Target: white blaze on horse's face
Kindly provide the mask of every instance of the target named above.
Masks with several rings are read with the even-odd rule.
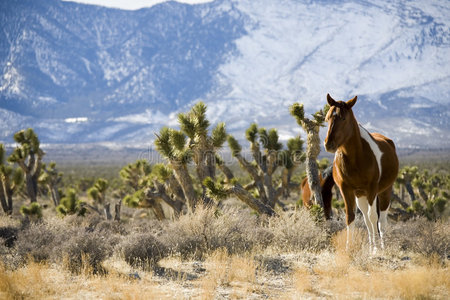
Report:
[[[370,135],[366,129],[361,126],[361,124],[358,124],[361,138],[363,138],[369,145],[376,159],[376,161],[378,166],[379,174],[379,178],[377,179],[380,179],[382,173],[382,169],[381,160],[383,154],[381,150],[378,145]]]
[[[328,128],[327,135],[324,142],[324,146],[327,152],[335,153],[337,149],[349,138],[348,132],[348,119],[346,122],[346,116],[347,112],[343,108],[335,107],[331,107],[326,119],[328,122]]]

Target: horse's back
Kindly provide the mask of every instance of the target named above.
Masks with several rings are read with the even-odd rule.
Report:
[[[394,142],[389,138],[379,133],[371,133],[372,136],[375,140],[379,146],[381,146],[380,143],[386,143],[392,147],[392,149],[394,152],[395,153],[396,148]]]
[[[394,142],[389,138],[381,134],[377,133],[371,133],[372,137],[374,138],[376,142],[383,154],[381,160],[382,168],[382,172],[380,180],[380,185],[381,189],[387,188],[392,185],[396,178],[398,174],[399,165],[398,158],[396,152],[396,148]]]

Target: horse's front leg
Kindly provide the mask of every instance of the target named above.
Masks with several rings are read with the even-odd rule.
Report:
[[[376,253],[377,249],[376,242],[376,236],[378,229],[378,217],[377,210],[376,195],[370,194],[366,196],[361,196],[356,198],[356,202],[358,207],[362,213],[364,217],[365,224],[368,232],[368,236],[369,240],[370,250],[372,253]]]
[[[348,251],[350,247],[350,242],[351,244],[354,228],[354,224],[356,204],[355,203],[355,196],[353,190],[352,190],[348,188],[343,185],[344,186],[340,186],[340,191],[344,201],[346,213],[347,235],[346,246],[346,250]]]

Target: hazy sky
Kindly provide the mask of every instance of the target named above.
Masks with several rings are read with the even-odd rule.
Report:
[[[77,2],[81,3],[90,4],[101,5],[101,6],[117,8],[130,10],[134,10],[139,9],[145,7],[150,7],[154,5],[159,3],[169,1],[167,0],[61,0],[64,1]],[[201,3],[211,2],[214,0],[177,0],[177,2],[188,3],[192,4]]]

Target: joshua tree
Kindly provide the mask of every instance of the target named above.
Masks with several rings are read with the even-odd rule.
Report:
[[[449,187],[445,182],[449,179],[448,175],[440,174],[439,172],[433,173],[427,170],[420,171],[417,166],[406,166],[400,170],[396,183],[399,188],[405,188],[410,196],[411,201],[410,206],[400,198],[394,196],[402,206],[402,209],[393,207],[397,214],[405,219],[411,218],[415,215],[422,215],[431,220],[435,220],[440,217],[446,214],[447,200],[448,202],[449,197],[448,193]],[[418,197],[413,188],[417,189],[419,197]]]
[[[63,174],[59,172],[56,168],[56,162],[52,162],[48,165],[43,164],[42,167],[42,171],[40,176],[39,177],[39,183],[45,184],[49,191],[55,206],[56,208],[60,203],[60,192],[58,188],[59,185],[62,179]]]
[[[23,182],[23,174],[20,168],[14,168],[10,165],[5,163],[5,156],[6,152],[3,144],[0,144],[0,199],[1,205],[3,210],[7,215],[11,215],[13,211],[12,199],[13,195],[18,188]]]
[[[61,199],[60,203],[56,208],[59,214],[63,216],[76,214],[81,215],[81,216],[85,214],[86,210],[85,205],[84,207],[84,202],[78,199],[76,192],[76,190],[72,188],[69,188]]]
[[[400,170],[396,181],[397,181],[400,186],[404,186],[410,197],[411,202],[415,201],[415,195],[414,190],[412,185],[412,181],[417,177],[418,171],[418,167],[414,166],[412,167],[410,166],[406,166]]]
[[[99,204],[104,206],[103,207],[104,214],[107,220],[111,220],[112,216],[110,210],[110,203],[106,199],[106,191],[108,187],[108,181],[100,177],[91,188],[87,192],[90,198]],[[115,206],[115,215],[114,220],[120,220],[120,212],[121,200]],[[94,209],[97,213],[101,214],[98,209]],[[92,208],[94,207],[89,207]]]
[[[197,203],[197,198],[192,179],[189,173],[187,165],[190,160],[192,154],[187,144],[185,135],[180,131],[163,127],[160,132],[155,141],[156,148],[167,160],[170,167],[174,172],[174,174],[182,189],[185,196],[189,212],[193,212]]]
[[[180,212],[184,203],[184,195],[178,183],[174,177],[172,170],[161,164],[157,164],[152,169],[146,160],[139,160],[126,166],[120,171],[120,175],[125,184],[130,188],[130,193],[123,198],[126,205],[133,207],[147,207],[151,208],[156,217],[161,220],[165,218],[164,211],[160,202],[166,202],[174,211],[177,216]],[[176,193],[172,194],[166,193],[167,189],[173,190],[174,181],[179,193],[181,190],[181,196]]]
[[[38,190],[38,178],[40,174],[42,165],[41,160],[45,153],[40,148],[40,143],[38,137],[30,127],[28,129],[20,131],[14,134],[14,139],[19,145],[13,152],[8,159],[8,162],[17,163],[24,172],[27,191],[28,196],[31,202],[36,202]]]
[[[207,177],[215,178],[215,153],[217,149],[221,147],[226,138],[225,124],[220,123],[211,131],[211,135],[208,134],[209,122],[206,118],[206,105],[199,101],[187,114],[179,114],[178,118],[181,130],[177,130],[164,127],[156,136],[155,144],[158,151],[167,159],[170,169],[173,170],[174,177],[180,186],[186,200],[186,203],[189,211],[194,211],[199,199],[195,190],[193,180],[188,171],[187,165],[190,161],[194,161],[197,177],[202,187],[202,194],[201,199],[206,203],[210,202],[206,195],[203,180]]]
[[[37,202],[33,202],[28,206],[25,205],[21,206],[20,211],[28,220],[36,221],[41,218],[42,218],[42,207]]]
[[[435,220],[444,214],[447,202],[449,198],[446,190],[445,177],[438,173],[431,174],[427,169],[422,171],[417,171],[413,180],[412,181],[412,186],[418,190],[420,197],[425,205],[424,206],[417,200],[414,201],[408,211],[418,214],[422,214],[431,220]]]
[[[320,110],[313,115],[313,119],[306,118],[305,115],[303,104],[295,103],[290,108],[291,115],[294,116],[298,124],[306,131],[307,135],[306,165],[306,168],[308,183],[311,189],[315,204],[320,205],[323,209],[323,202],[321,194],[320,184],[317,161],[316,160],[320,152],[320,144],[319,131],[325,120],[326,113],[328,112],[329,106],[325,105],[324,109]]]
[[[150,174],[151,182],[149,186],[145,191],[146,197],[157,200],[162,201],[168,205],[174,210],[175,216],[179,216],[182,211],[185,201],[183,190],[180,184],[177,180],[172,169],[168,166],[163,164],[157,164],[153,166],[152,173]]]
[[[227,178],[225,187],[221,183],[216,183],[209,178],[203,182],[208,186],[209,192],[214,197],[219,199],[232,194],[260,213],[274,215],[274,208],[276,204],[283,206],[279,200],[280,196],[289,194],[289,188],[291,187],[290,178],[294,169],[302,160],[302,150],[303,142],[299,137],[288,140],[288,150],[282,150],[283,145],[279,142],[277,132],[274,128],[268,131],[263,128],[258,128],[257,124],[251,124],[246,133],[246,137],[250,144],[250,149],[252,153],[253,162],[249,162],[241,153],[242,147],[234,137],[229,135],[227,140],[233,156],[237,159],[243,169],[248,172],[252,179],[251,183],[243,187],[236,181],[230,169],[219,159],[217,159],[218,166]],[[278,167],[283,167],[282,173],[282,182],[278,187],[274,186],[274,181],[273,176]],[[249,190],[255,190],[255,197]]]
[[[426,191],[431,192],[431,184],[428,182],[427,177],[430,175],[426,173],[422,178],[422,176],[415,178],[412,182],[413,187],[417,188],[418,191],[420,196],[424,202],[427,202],[429,199],[429,197]]]
[[[135,192],[139,190],[146,185],[148,180],[147,176],[151,173],[151,167],[149,163],[145,160],[141,159],[127,165],[121,169],[119,173],[122,180],[128,187],[130,187],[133,192]]]
[[[192,152],[192,158],[195,164],[197,176],[201,183],[207,177],[215,178],[215,151],[222,146],[226,139],[225,123],[219,123],[212,131],[210,137],[208,134],[208,129],[210,124],[206,117],[206,105],[199,101],[191,110],[191,111],[185,114],[182,113],[178,115],[181,130],[189,139],[189,148]],[[207,203],[209,199],[205,199],[206,187],[202,185],[202,198]]]
[[[299,185],[298,183],[291,183],[291,179],[292,175],[295,170],[300,164],[304,162],[306,157],[303,151],[303,146],[304,142],[299,136],[296,138],[292,138],[288,140],[287,144],[287,148],[284,152],[283,158],[286,159],[284,164],[285,168],[283,168],[282,173],[282,177],[283,195],[286,199],[290,194],[290,189],[293,187],[298,189]]]

